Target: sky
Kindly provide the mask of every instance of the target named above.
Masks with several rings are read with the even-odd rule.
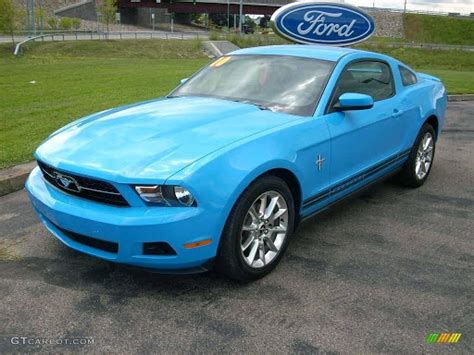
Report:
[[[407,9],[412,10],[436,11],[445,12],[457,12],[467,14],[474,12],[474,0],[407,0]],[[404,0],[345,0],[345,3],[360,6],[372,7],[375,1],[375,7],[398,8],[404,8]]]

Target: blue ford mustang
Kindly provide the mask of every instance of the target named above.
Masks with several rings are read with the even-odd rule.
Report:
[[[443,126],[447,100],[446,90],[438,78],[416,72],[397,60],[380,54],[349,49],[304,45],[290,45],[242,49],[220,58],[187,79],[167,97],[100,112],[74,122],[54,133],[35,152],[39,167],[32,172],[26,184],[32,203],[44,225],[67,246],[102,259],[170,272],[191,272],[212,267],[239,281],[256,279],[270,272],[280,260],[299,221],[316,213],[356,191],[396,172],[401,183],[413,187],[420,186],[426,181],[433,163],[436,141]]]

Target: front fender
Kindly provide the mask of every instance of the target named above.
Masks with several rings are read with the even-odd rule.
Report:
[[[181,184],[188,188],[195,197],[198,205],[206,211],[206,217],[211,224],[214,236],[219,239],[227,219],[235,203],[244,190],[256,179],[263,174],[274,169],[286,169],[295,175],[300,182],[303,174],[295,164],[297,153],[289,148],[291,143],[280,141],[285,134],[267,134],[230,146],[203,158],[167,179],[166,184]]]

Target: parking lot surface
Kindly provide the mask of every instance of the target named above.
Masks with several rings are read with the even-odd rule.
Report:
[[[452,103],[449,108],[446,127],[438,143],[434,167],[428,182],[419,189],[406,189],[389,182],[378,185],[324,214],[301,225],[280,264],[268,277],[250,284],[235,283],[213,273],[182,276],[166,276],[112,264],[76,252],[61,244],[42,227],[31,209],[25,192],[21,191],[0,198],[0,352],[50,351],[185,352],[213,352],[388,353],[443,352],[474,353],[474,319],[473,299],[474,289],[474,103]],[[429,333],[462,332],[459,344],[426,344]],[[92,344],[64,344],[64,339],[92,338]],[[28,337],[26,344],[14,337]]]

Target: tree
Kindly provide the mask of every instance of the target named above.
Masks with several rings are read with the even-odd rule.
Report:
[[[268,27],[269,19],[267,16],[264,16],[260,18],[259,25],[262,28],[266,28]]]
[[[73,18],[72,21],[72,28],[76,30],[79,30],[81,26],[81,19],[77,18]]]
[[[59,20],[55,17],[51,17],[47,19],[47,23],[50,29],[55,30],[57,30],[59,26]]]
[[[254,20],[249,16],[245,16],[244,25],[247,26],[253,30],[256,28],[256,24]]]
[[[115,19],[117,11],[116,1],[114,0],[102,0],[101,4],[98,7],[101,17],[101,21],[106,25],[107,35],[109,32],[109,25],[115,21]]]
[[[4,33],[8,33],[11,35],[12,43],[14,43],[14,30],[16,29],[17,19],[17,11],[14,5],[12,0],[0,0],[0,31]]]
[[[72,18],[65,17],[61,17],[59,21],[59,27],[63,30],[67,30],[65,31],[71,30],[71,29],[73,26],[73,22]]]

